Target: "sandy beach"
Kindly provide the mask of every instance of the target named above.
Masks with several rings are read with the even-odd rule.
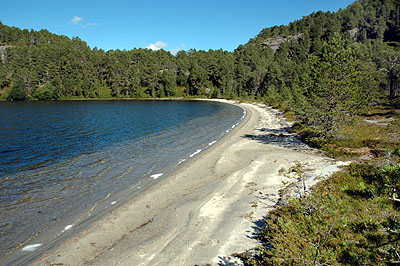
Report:
[[[283,174],[299,162],[306,171],[306,183],[308,188],[317,181],[316,177],[329,174],[337,170],[340,163],[331,160],[297,140],[287,132],[288,124],[279,113],[262,105],[237,103],[248,111],[244,121],[226,137],[199,154],[170,176],[163,176],[158,184],[150,188],[143,194],[119,206],[93,224],[74,234],[67,240],[57,246],[51,247],[48,252],[35,261],[35,265],[202,265],[241,265],[239,260],[230,255],[248,250],[257,246],[256,235],[268,211],[275,206],[280,197],[279,191],[286,186],[281,182],[289,179]]]

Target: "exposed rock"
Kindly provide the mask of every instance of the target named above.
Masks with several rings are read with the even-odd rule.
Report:
[[[371,119],[364,119],[364,121],[368,123],[377,125],[382,126],[386,126],[390,123],[394,121],[394,118],[393,117],[389,117],[389,118]]]
[[[7,48],[12,47],[9,45],[3,45],[5,46],[0,46],[0,57],[3,62],[4,62],[5,58],[5,53]]]
[[[297,40],[303,37],[305,33],[298,33],[300,34],[287,36],[287,37],[279,35],[275,37],[268,38],[264,41],[261,44],[261,45],[270,47],[274,52],[279,49],[282,43],[292,40]],[[352,40],[356,41],[358,37],[359,29],[360,28],[353,28],[355,29],[348,30],[348,32]]]
[[[354,28],[354,29],[348,31],[348,33],[349,33],[352,40],[355,41],[357,40],[357,35],[359,31],[359,30],[358,28]]]
[[[265,41],[261,43],[263,46],[267,46],[271,48],[274,52],[279,49],[282,43],[292,40],[297,40],[304,36],[304,34],[303,33],[299,33],[301,34],[293,35],[286,37],[278,35],[278,36],[266,39]]]

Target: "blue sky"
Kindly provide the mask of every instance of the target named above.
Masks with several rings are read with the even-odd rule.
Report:
[[[162,48],[172,52],[182,49],[188,50],[192,48],[197,50],[220,49],[233,51],[239,44],[243,44],[255,36],[264,28],[276,25],[287,24],[319,10],[326,11],[336,11],[340,8],[346,8],[354,0],[273,0],[204,0],[200,1],[166,0],[131,1],[125,0],[103,1],[70,0],[66,1],[52,0],[2,0],[0,12],[0,19],[4,25],[37,30],[47,29],[51,32],[72,37],[77,36],[88,43],[91,48],[96,47],[106,50],[115,49],[151,48],[155,49]]]

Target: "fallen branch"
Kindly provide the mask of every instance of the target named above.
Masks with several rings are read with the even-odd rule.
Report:
[[[392,198],[391,199],[396,202],[400,202],[400,199],[396,198],[396,189],[394,186],[393,191]]]

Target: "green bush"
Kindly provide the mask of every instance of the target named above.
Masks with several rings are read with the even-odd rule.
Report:
[[[25,91],[22,87],[18,86],[13,86],[8,94],[6,99],[10,101],[22,101],[27,99],[27,95]]]
[[[388,265],[399,260],[397,252],[400,247],[400,213],[396,202],[391,198],[394,187],[399,189],[400,179],[400,165],[389,165],[381,168],[365,164],[351,164],[346,172],[337,173],[329,179],[318,184],[311,195],[296,200],[292,200],[288,205],[279,207],[270,213],[265,226],[260,233],[259,237],[263,244],[259,249],[259,257],[255,257],[248,261],[248,264],[257,265]]]
[[[36,89],[34,93],[33,92],[33,97],[39,100],[52,100],[57,98],[54,92],[55,91],[55,87],[54,86],[50,84],[46,84],[46,85],[40,87]]]

